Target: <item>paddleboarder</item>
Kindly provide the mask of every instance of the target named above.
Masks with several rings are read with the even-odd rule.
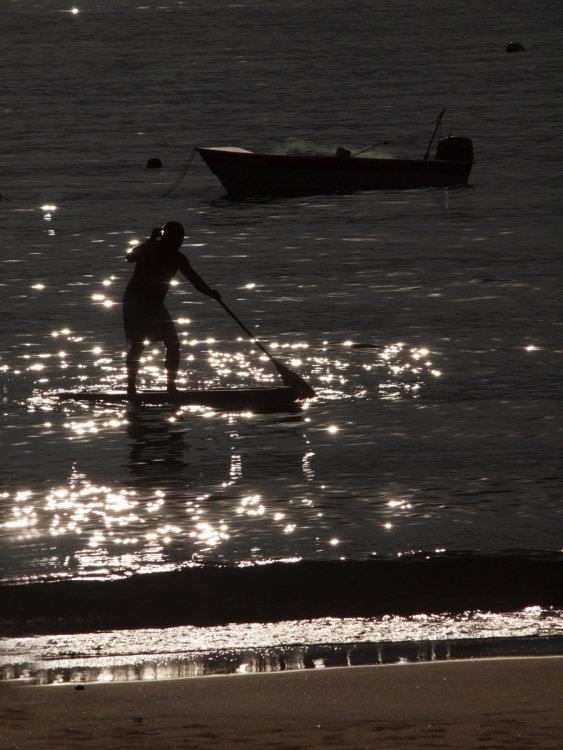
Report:
[[[179,222],[169,221],[161,228],[154,228],[149,239],[131,249],[127,255],[127,261],[136,265],[123,297],[123,315],[126,340],[130,347],[126,360],[127,382],[127,394],[136,394],[136,378],[140,365],[140,359],[146,343],[162,341],[166,347],[165,366],[167,377],[167,391],[173,394],[176,390],[176,380],[180,359],[180,343],[174,324],[164,303],[172,279],[179,270],[199,292],[221,302],[221,296],[217,290],[211,289],[192,267],[188,259],[180,250],[185,235],[184,228]]]

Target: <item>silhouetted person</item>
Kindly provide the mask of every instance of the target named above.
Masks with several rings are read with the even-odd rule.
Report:
[[[511,42],[507,45],[506,50],[506,52],[516,52],[525,51],[525,48],[518,42]]]
[[[167,374],[167,391],[174,392],[180,357],[180,343],[174,324],[164,303],[172,279],[179,270],[199,292],[219,301],[221,297],[217,290],[212,290],[191,266],[187,257],[179,251],[185,235],[183,226],[179,222],[169,221],[161,228],[154,228],[149,239],[133,248],[127,255],[127,261],[136,264],[133,275],[126,288],[123,300],[123,312],[125,335],[130,348],[126,361],[127,377],[127,393],[132,394],[136,392],[135,383],[140,364],[140,359],[146,342],[163,342],[166,348],[165,367]]]

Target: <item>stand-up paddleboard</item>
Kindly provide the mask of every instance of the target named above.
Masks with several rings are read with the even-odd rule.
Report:
[[[296,386],[288,387],[215,389],[178,391],[171,393],[164,391],[139,391],[134,395],[130,395],[123,391],[62,392],[57,395],[60,400],[91,401],[95,402],[116,403],[127,402],[141,405],[146,404],[158,405],[163,404],[208,406],[219,410],[230,411],[282,411],[290,409],[301,396],[301,390]]]

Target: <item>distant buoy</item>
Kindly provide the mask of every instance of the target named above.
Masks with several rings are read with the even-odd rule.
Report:
[[[160,159],[158,158],[150,158],[147,162],[146,167],[152,169],[162,168],[162,163]]]
[[[511,42],[507,45],[506,50],[506,52],[513,53],[511,52],[516,52],[525,51],[525,48],[518,42]]]

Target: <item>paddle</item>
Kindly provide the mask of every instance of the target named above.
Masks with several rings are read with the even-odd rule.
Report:
[[[242,329],[256,344],[271,361],[280,375],[283,382],[286,386],[297,386],[300,390],[303,398],[314,398],[316,395],[312,387],[302,378],[296,373],[277,361],[257,339],[228,307],[222,300],[218,300],[220,304],[225,310]]]

